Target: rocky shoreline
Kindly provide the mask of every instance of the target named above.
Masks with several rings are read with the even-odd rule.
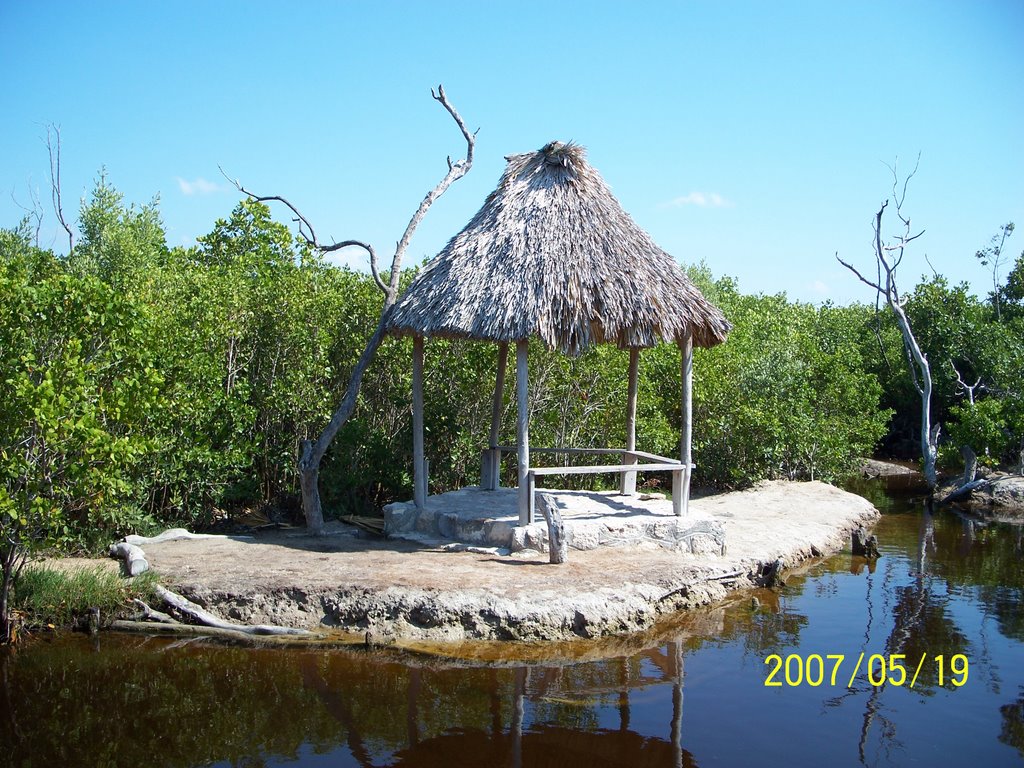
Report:
[[[340,639],[348,637],[379,645],[427,643],[454,644],[476,640],[542,642],[613,636],[649,630],[663,616],[722,600],[732,591],[765,584],[780,562],[786,568],[849,547],[851,531],[875,522],[879,512],[863,498],[822,483],[771,482],[746,491],[695,499],[692,507],[724,525],[727,545],[725,554],[686,555],[660,546],[623,546],[571,552],[568,564],[550,565],[545,557],[526,558],[471,551],[449,551],[415,542],[367,540],[346,526],[332,525],[331,535],[320,538],[277,532],[252,539],[231,538],[165,542],[146,547],[146,556],[165,584],[222,618],[250,624],[273,624],[317,630]]]

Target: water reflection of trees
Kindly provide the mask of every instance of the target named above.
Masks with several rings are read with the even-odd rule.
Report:
[[[42,641],[4,657],[0,677],[0,743],[9,744],[14,765],[138,765],[189,766],[219,762],[252,767],[282,759],[300,761],[305,754],[331,754],[352,765],[383,766],[395,761],[430,765],[438,763],[427,755],[465,754],[488,755],[487,764],[536,763],[545,752],[594,765],[696,765],[683,746],[684,652],[706,643],[747,642],[758,648],[796,640],[806,616],[719,608],[694,613],[651,648],[587,663],[547,663],[498,667],[463,667],[379,651],[247,649],[103,635],[97,649],[81,637]],[[665,704],[665,717],[659,735],[640,736],[631,711],[634,697],[650,687]],[[639,727],[650,729],[649,710]]]
[[[931,563],[932,572],[941,577],[952,587],[956,586],[973,588],[978,600],[996,617],[1000,631],[1006,637],[1024,641],[1024,613],[1021,608],[1024,603],[1024,557],[1021,546],[1021,536],[1024,526],[982,521],[970,517],[949,514],[935,530],[937,549],[942,554]]]
[[[949,593],[945,584],[937,584],[936,563],[941,562],[948,549],[937,540],[933,515],[928,509],[922,513],[913,581],[908,585],[895,587],[895,601],[893,609],[893,626],[885,645],[886,655],[905,654],[906,664],[915,668],[922,655],[933,659],[937,654],[948,658],[956,654],[969,654],[971,650],[970,640],[949,614]],[[922,665],[913,690],[929,695],[938,684],[938,665],[933,662]],[[943,683],[946,688],[953,688],[951,676],[946,674]]]
[[[1000,710],[1002,722],[999,737],[1000,741],[1017,749],[1021,756],[1024,757],[1024,688],[1016,702],[1002,706]]]
[[[190,766],[216,762],[253,767],[283,759],[300,761],[308,753],[328,754],[344,765],[485,763],[495,765],[587,763],[593,765],[695,765],[694,757],[683,749],[683,657],[707,645],[740,645],[757,660],[774,650],[799,647],[809,620],[793,598],[807,591],[817,600],[840,594],[847,561],[836,560],[812,583],[797,573],[783,593],[759,591],[760,610],[750,610],[748,594],[739,605],[696,611],[680,619],[645,650],[623,649],[618,658],[581,662],[462,666],[377,652],[334,650],[291,651],[214,648],[156,640],[102,637],[98,654],[82,638],[41,643],[0,659],[0,741],[13,765],[77,764]],[[907,516],[887,546],[899,546],[907,556],[883,558],[869,585],[864,647],[868,653],[907,654],[908,677],[921,655],[971,653],[968,639],[949,607],[964,584],[997,620],[1006,637],[1022,638],[1020,551],[1014,536],[994,527],[967,526],[958,517],[924,515],[915,530]],[[860,759],[868,763],[869,743],[892,753],[898,750],[898,720],[882,707],[882,688],[872,689],[862,673],[854,688],[825,704],[863,707]],[[1002,741],[1024,751],[1024,690],[1001,709]],[[936,664],[922,666],[914,695],[928,696],[938,686]],[[639,717],[634,702],[653,699],[658,702],[659,729],[650,737],[650,706]],[[985,655],[971,657],[971,677]]]
[[[104,637],[97,653],[80,637],[40,643],[0,660],[4,697],[0,697],[0,738],[15,765],[140,765],[190,766],[217,762],[253,767],[281,759],[301,761],[304,753],[331,754],[344,762],[362,766],[401,764],[447,765],[443,755],[467,755],[489,764],[536,764],[543,755],[599,765],[695,765],[694,757],[682,749],[683,644],[672,641],[630,657],[576,664],[468,668],[366,652],[253,650]],[[631,695],[653,685],[672,704],[665,716],[663,736],[643,736],[631,729]],[[618,713],[618,728],[601,727],[608,713]]]

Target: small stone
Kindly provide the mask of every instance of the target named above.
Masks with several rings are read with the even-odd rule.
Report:
[[[510,556],[514,559],[530,559],[539,557],[541,553],[537,549],[525,548],[511,552]]]

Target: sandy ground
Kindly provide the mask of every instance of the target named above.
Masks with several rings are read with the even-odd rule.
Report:
[[[567,564],[550,565],[545,555],[530,560],[467,552],[446,552],[410,542],[366,539],[342,533],[347,527],[335,524],[333,535],[317,538],[282,531],[252,537],[168,542],[144,546],[147,558],[164,583],[226,618],[248,623],[266,623],[354,632],[380,643],[408,640],[459,642],[469,639],[524,640],[562,640],[619,634],[647,630],[661,615],[722,599],[731,590],[760,584],[769,565],[781,558],[789,568],[807,559],[849,547],[849,531],[873,523],[879,514],[865,499],[824,484],[774,482],[746,491],[695,499],[691,507],[722,522],[726,529],[726,554],[693,556],[653,546],[604,547],[587,551],[571,550]]]

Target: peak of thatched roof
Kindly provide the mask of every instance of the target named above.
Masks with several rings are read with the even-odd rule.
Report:
[[[388,316],[387,329],[390,334],[453,337],[509,342],[537,335],[549,347],[576,355],[595,343],[614,343],[621,347],[651,347],[663,340],[680,342],[691,333],[695,345],[708,347],[723,342],[731,326],[718,309],[705,299],[672,257],[655,244],[621,207],[599,174],[586,161],[584,147],[571,143],[552,142],[536,152],[507,156],[508,164],[495,191],[488,196],[479,212],[421,271]]]

